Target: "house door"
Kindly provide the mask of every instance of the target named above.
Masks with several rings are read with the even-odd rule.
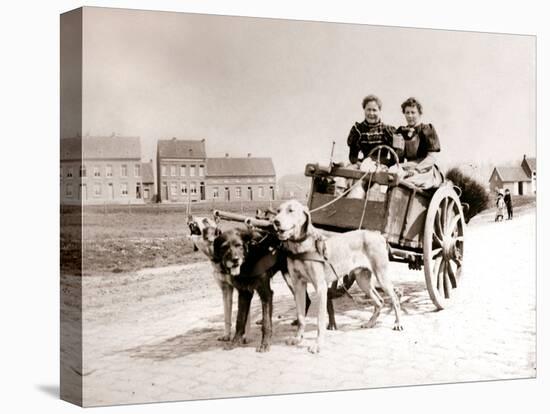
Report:
[[[523,195],[523,182],[518,182],[518,195]]]
[[[200,185],[200,200],[205,200],[205,186],[204,182],[201,182]]]
[[[113,183],[108,183],[108,199],[114,199],[114,188]]]
[[[253,192],[251,187],[249,187],[247,188],[248,194],[248,200],[251,201],[253,200]]]
[[[225,201],[230,201],[230,192],[228,187],[225,187]]]
[[[140,199],[142,198],[141,195],[141,183],[136,183],[136,199]]]

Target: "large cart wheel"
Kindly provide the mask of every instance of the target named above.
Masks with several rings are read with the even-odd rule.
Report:
[[[430,298],[439,311],[448,306],[453,295],[453,290],[457,288],[461,276],[464,248],[464,237],[465,221],[460,200],[453,187],[445,184],[434,193],[429,205],[424,228],[423,249],[425,279]]]

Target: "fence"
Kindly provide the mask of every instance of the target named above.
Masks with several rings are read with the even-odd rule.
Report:
[[[60,211],[62,215],[67,215],[83,213],[84,214],[133,214],[137,215],[142,214],[173,214],[171,213],[183,214],[187,213],[189,208],[189,214],[210,214],[214,210],[220,210],[253,215],[257,209],[277,208],[284,200],[272,200],[270,201],[217,201],[199,202],[187,204],[174,204],[166,203],[144,204],[99,204],[79,206],[80,205],[60,205]],[[299,200],[305,204],[307,200]]]

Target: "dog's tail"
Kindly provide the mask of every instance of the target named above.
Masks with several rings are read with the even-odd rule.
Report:
[[[446,179],[452,181],[456,186],[460,188],[461,192],[460,200],[468,206],[464,211],[465,220],[467,224],[475,215],[488,208],[489,204],[489,196],[483,185],[473,178],[463,173],[456,166],[447,171],[446,175]]]

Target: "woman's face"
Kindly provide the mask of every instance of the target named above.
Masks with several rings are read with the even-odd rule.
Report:
[[[408,126],[414,126],[418,123],[420,118],[420,114],[417,107],[415,106],[407,106],[404,111],[404,115]]]
[[[366,105],[364,109],[365,114],[365,118],[368,123],[376,123],[380,121],[380,109],[376,101],[369,101]]]

